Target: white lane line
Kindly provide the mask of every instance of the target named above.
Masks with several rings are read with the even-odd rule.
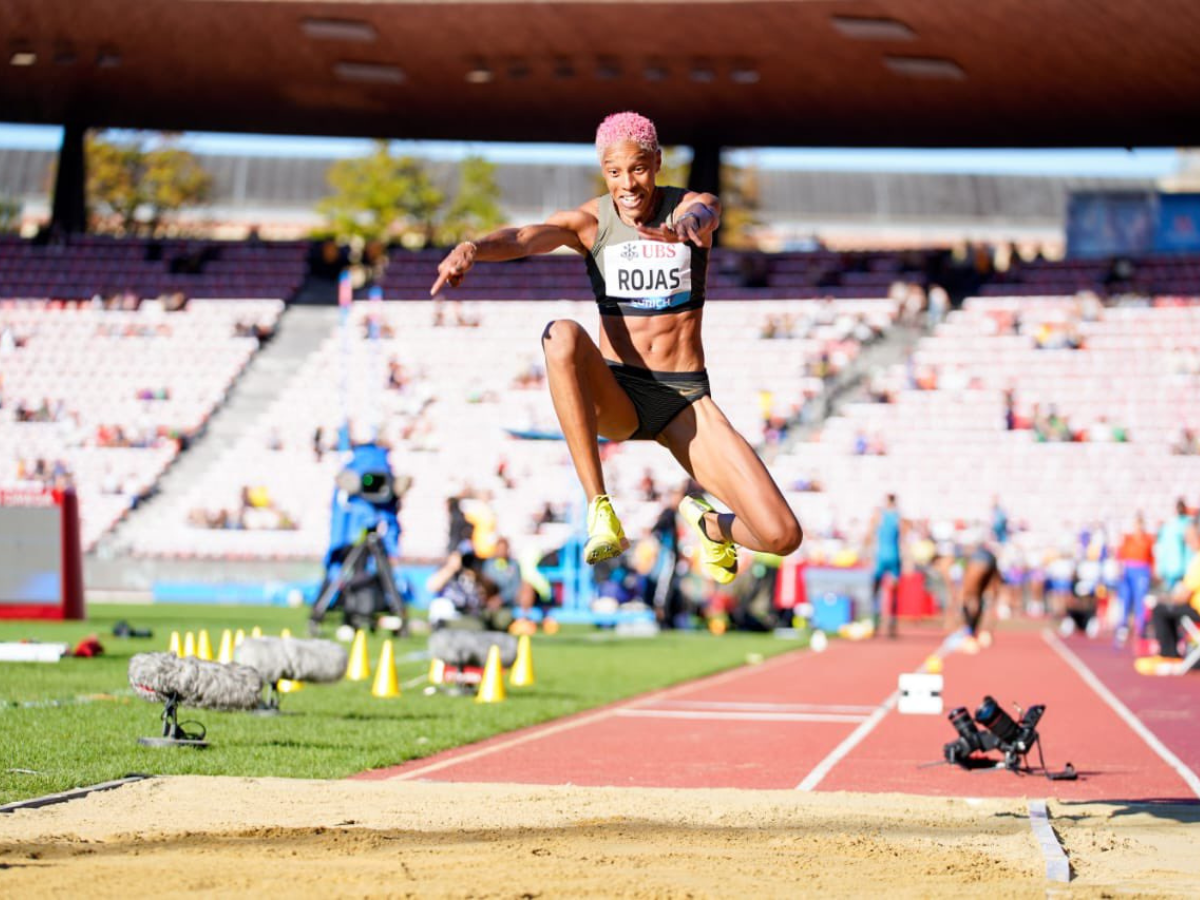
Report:
[[[898,690],[893,693],[864,721],[808,774],[796,789],[802,791],[812,791],[839,762],[872,731],[895,705],[899,696]]]
[[[877,708],[873,705],[847,705],[804,703],[739,702],[725,701],[702,701],[668,700],[654,706],[658,708],[743,711],[782,712],[840,713],[868,715]]]
[[[1029,800],[1029,810],[1031,827],[1041,849],[1046,868],[1046,876],[1048,880],[1066,883],[1071,880],[1071,870],[1069,861],[1049,822],[1049,813],[1044,799]]]
[[[1047,642],[1133,731],[1140,736],[1151,749],[1179,775],[1196,796],[1200,799],[1200,777],[1168,749],[1094,674],[1051,630],[1044,630],[1043,637]]]
[[[677,710],[641,708],[618,710],[615,715],[625,717],[726,721],[755,721],[837,723],[862,722],[867,718],[862,715],[839,714],[768,712],[704,710]]]
[[[532,726],[532,731],[465,753],[432,763],[392,776],[387,780],[411,780],[495,753],[507,751],[514,747],[552,735],[567,731],[611,717],[622,710],[654,703],[670,696],[690,690],[698,690],[724,683],[742,676],[758,673],[769,667],[775,667],[788,660],[795,661],[795,656],[789,652],[752,667],[741,667],[695,681],[689,681],[661,691],[622,702],[612,707],[557,724]]]

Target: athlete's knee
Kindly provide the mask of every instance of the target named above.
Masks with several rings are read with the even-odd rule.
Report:
[[[580,345],[582,337],[586,334],[580,325],[575,321],[564,319],[550,321],[544,329],[542,337],[542,345],[544,353],[548,360],[564,360],[574,357]]]
[[[803,540],[803,532],[797,518],[788,510],[783,513],[773,517],[770,523],[760,531],[759,536],[765,545],[764,550],[779,556],[787,556],[799,548]]]

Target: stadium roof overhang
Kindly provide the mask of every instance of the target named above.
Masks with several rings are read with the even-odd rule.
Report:
[[[1200,144],[1200,5],[1193,0],[812,0],[808,2],[634,2],[362,2],[267,0],[5,0],[0,6],[0,120],[140,128],[479,140],[586,141],[603,113],[632,107],[655,118],[666,143],[783,146],[1107,146]]]

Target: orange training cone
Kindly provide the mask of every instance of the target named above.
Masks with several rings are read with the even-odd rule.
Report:
[[[234,642],[233,633],[228,629],[223,629],[217,657],[217,661],[226,664],[233,662],[233,656]]]
[[[210,636],[206,629],[201,629],[198,634],[197,645],[197,657],[202,660],[212,661],[214,657]]]
[[[181,657],[196,657],[196,647],[195,636],[191,631],[185,633],[183,649]]]
[[[372,695],[377,698],[387,699],[401,696],[394,661],[393,641],[389,639],[384,642],[375,679],[372,688]]]
[[[531,648],[531,638],[526,634],[519,636],[517,654],[510,675],[509,683],[514,687],[531,687],[535,682]]]
[[[506,697],[502,673],[502,666],[499,646],[493,644],[489,650],[484,671],[475,700],[478,703],[495,703],[504,701]]]
[[[170,636],[168,651],[166,651],[182,658],[183,650],[179,631],[173,631]]]
[[[353,641],[345,679],[352,681],[364,681],[370,678],[370,665],[368,655],[365,630],[358,630]]]

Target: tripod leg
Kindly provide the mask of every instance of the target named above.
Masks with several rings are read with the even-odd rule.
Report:
[[[376,564],[377,573],[383,588],[389,610],[399,616],[403,617],[405,613],[405,606],[394,580],[389,560],[385,551],[378,539],[374,538],[371,542],[371,552]]]
[[[349,582],[361,560],[364,550],[363,544],[353,547],[344,560],[337,577],[332,579],[326,579],[325,587],[314,604],[310,619],[315,622],[320,622],[336,602],[345,586]]]

